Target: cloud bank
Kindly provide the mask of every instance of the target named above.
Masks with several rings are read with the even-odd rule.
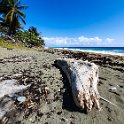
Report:
[[[83,46],[87,47],[85,46],[93,47],[102,46],[100,47],[105,46],[111,46],[114,40],[115,39],[111,38],[102,39],[97,36],[95,37],[89,37],[81,36],[79,37],[74,38],[72,37],[43,37],[43,38],[45,41],[46,46],[49,47],[75,47],[73,46],[78,47],[85,47]]]

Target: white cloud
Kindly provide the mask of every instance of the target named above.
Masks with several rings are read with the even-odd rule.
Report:
[[[115,40],[112,38],[106,38],[106,41],[110,44]]]
[[[78,36],[78,41],[83,45],[92,45],[96,44],[97,45],[101,43],[102,41],[103,40],[98,37],[88,38],[89,37],[80,36],[79,38]]]
[[[106,38],[105,40],[98,37],[99,36],[93,37],[89,37],[81,36],[76,38],[70,37],[72,38],[68,37],[45,37],[43,38],[45,41],[46,46],[50,47],[55,46],[61,47],[61,46],[65,47],[68,46],[66,47],[71,46],[81,47],[86,46],[95,46],[93,47],[107,45],[113,44],[111,43],[115,40],[111,38]]]

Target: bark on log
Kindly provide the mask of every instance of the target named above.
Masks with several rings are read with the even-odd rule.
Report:
[[[91,110],[94,105],[100,110],[101,109],[100,106],[99,102],[100,96],[97,88],[98,78],[99,71],[98,66],[93,63],[92,63],[85,61],[72,59],[68,59],[64,58],[66,59],[57,59],[55,62],[55,63],[59,68],[63,70],[63,71],[66,75],[69,81],[72,91],[73,98],[75,103],[79,108],[84,109],[84,108],[87,109]]]

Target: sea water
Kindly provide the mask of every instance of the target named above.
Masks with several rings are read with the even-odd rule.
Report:
[[[64,47],[59,49],[66,49],[79,51],[88,52],[97,53],[106,54],[115,55],[124,56],[124,47]]]

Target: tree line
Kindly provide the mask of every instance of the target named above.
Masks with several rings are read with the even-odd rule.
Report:
[[[32,26],[27,30],[24,30],[23,25],[21,24],[26,24],[25,19],[26,16],[24,12],[23,11],[23,10],[28,8],[28,6],[26,5],[22,5],[20,0],[0,0],[0,33],[2,38],[6,37],[10,39],[12,39],[16,42],[21,42],[25,44],[27,46],[31,46],[29,47],[36,46],[45,46],[44,41],[41,36],[39,32],[38,32],[36,27]]]

